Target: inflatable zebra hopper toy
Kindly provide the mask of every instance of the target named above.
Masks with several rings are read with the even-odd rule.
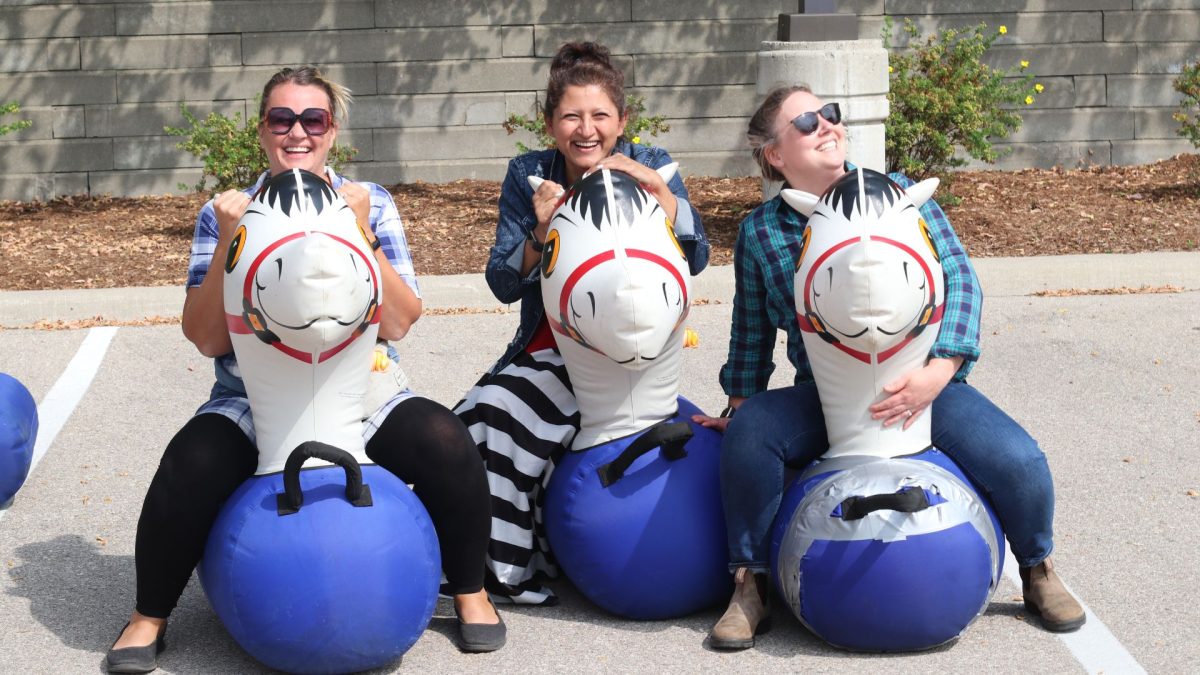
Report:
[[[348,204],[319,176],[297,170],[268,180],[251,202],[236,231],[225,264],[224,296],[230,335],[253,410],[259,454],[259,474],[282,470],[290,452],[304,441],[318,441],[346,451],[360,463],[367,463],[361,431],[362,408],[378,330],[381,291],[380,270]]]
[[[30,472],[39,425],[37,404],[28,390],[18,379],[6,373],[0,373],[0,510],[8,508]]]
[[[585,596],[614,614],[630,618],[659,619],[687,614],[724,600],[730,589],[719,488],[719,434],[689,421],[700,410],[678,394],[690,285],[688,263],[667,214],[654,198],[627,173],[602,169],[583,177],[564,193],[550,223],[541,260],[541,288],[547,317],[579,405],[581,425],[570,452],[556,465],[547,487],[543,513],[548,541],[562,569]],[[657,170],[669,181],[677,164]]]
[[[795,278],[795,304],[805,348],[820,395],[830,447],[825,456],[803,471],[784,495],[772,535],[772,570],[777,587],[805,627],[835,646],[862,651],[910,651],[930,648],[957,638],[986,607],[1000,579],[1004,538],[990,506],[953,462],[930,444],[930,409],[906,428],[872,419],[869,406],[887,397],[882,387],[925,364],[939,328],[945,300],[944,278],[937,249],[919,210],[937,188],[936,178],[903,189],[884,174],[859,168],[844,175],[821,196],[785,189],[782,197],[808,219]]]
[[[229,497],[211,530],[199,572],[209,602],[237,642],[262,663],[284,672],[339,673],[377,668],[397,659],[419,638],[433,614],[441,570],[436,534],[424,506],[401,480],[367,459],[362,422],[382,303],[380,268],[351,209],[323,178],[299,169],[271,177],[252,199],[234,235],[223,267],[227,323],[253,415],[259,459],[258,472]],[[303,467],[308,459],[322,460],[314,466]]]

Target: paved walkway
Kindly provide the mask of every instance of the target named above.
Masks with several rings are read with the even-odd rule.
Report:
[[[443,602],[429,630],[391,672],[612,672],[880,672],[1192,672],[1200,666],[1200,461],[1200,252],[977,260],[988,299],[984,319],[984,355],[971,380],[1031,431],[1048,455],[1057,484],[1056,557],[1060,571],[1092,612],[1085,630],[1059,638],[1028,622],[1011,579],[1002,584],[986,614],[953,646],[918,655],[864,656],[837,651],[810,637],[784,609],[775,608],[776,628],[748,652],[727,654],[706,650],[702,641],[718,610],[673,621],[637,623],[614,619],[578,596],[565,581],[556,585],[564,601],[558,608],[505,610],[510,645],[496,654],[467,656],[453,648],[453,611]],[[61,330],[0,330],[0,370],[20,378],[39,400],[42,419],[37,464],[11,509],[0,511],[0,617],[0,672],[95,672],[133,603],[133,534],[145,489],[168,439],[207,394],[212,367],[183,339],[177,325]],[[451,405],[486,368],[516,327],[516,313],[497,306],[476,275],[422,280],[429,313],[399,346],[415,390]],[[41,293],[0,292],[0,323],[8,327],[102,315],[113,322],[179,314],[181,288]],[[710,411],[724,404],[716,379],[728,336],[732,273],[728,267],[711,269],[699,278],[694,296],[711,302],[694,308],[688,323],[700,334],[700,347],[685,352],[682,392]],[[229,638],[193,582],[173,617],[164,672],[255,672],[260,668]],[[1038,290],[1167,287],[1180,292],[1109,295],[1031,296]],[[772,383],[790,382],[791,370],[782,364]]]
[[[1191,252],[1164,252],[1124,255],[1081,255],[975,259],[974,263],[988,298],[1004,297],[1058,289],[1097,289],[1167,284],[1185,287],[1200,278],[1199,254]],[[76,321],[101,316],[112,321],[131,321],[152,317],[179,317],[184,290],[182,286],[48,291],[0,291],[0,327],[28,326],[40,320]],[[495,309],[501,307],[487,287],[482,273],[433,277],[423,277],[420,281],[426,309]],[[733,294],[733,266],[715,266],[707,269],[695,282],[694,298],[730,301]]]

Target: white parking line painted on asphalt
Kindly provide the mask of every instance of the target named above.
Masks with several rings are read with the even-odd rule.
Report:
[[[38,418],[39,426],[29,471],[30,476],[89,388],[117,331],[118,327],[97,327],[89,330],[75,355],[68,364],[62,374],[48,392],[38,406]],[[0,520],[8,512],[0,509]]]
[[[1106,626],[1064,581],[1064,585],[1080,602],[1086,614],[1086,623],[1079,630],[1058,635],[1074,656],[1089,674],[1120,675],[1146,675],[1146,671],[1123,646]],[[1010,549],[1006,549],[1005,574],[1019,589],[1021,584],[1017,563]],[[1030,616],[1030,622],[1036,625],[1036,618]]]

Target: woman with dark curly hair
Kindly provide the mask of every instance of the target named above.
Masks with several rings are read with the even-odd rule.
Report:
[[[543,604],[556,600],[537,580],[539,574],[553,575],[556,571],[540,528],[540,503],[543,480],[549,476],[548,465],[570,445],[579,428],[579,411],[562,357],[557,350],[543,310],[538,263],[549,223],[562,191],[590,171],[601,167],[628,173],[656,198],[668,215],[695,276],[706,266],[710,250],[699,217],[678,174],[667,182],[654,170],[673,161],[664,149],[632,143],[624,135],[628,117],[622,72],[613,65],[608,49],[593,42],[563,44],[553,59],[543,113],[556,147],[527,153],[511,160],[501,190],[496,238],[487,266],[485,279],[501,303],[520,302],[520,327],[502,356],[456,408],[482,452],[492,493],[492,531],[488,554],[488,590],[518,603]],[[536,191],[527,182],[530,175],[545,179]]]

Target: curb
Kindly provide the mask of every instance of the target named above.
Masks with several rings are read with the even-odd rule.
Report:
[[[1153,252],[1149,253],[1049,256],[1006,258],[980,258],[972,260],[987,297],[1023,296],[1046,290],[1133,288],[1170,285],[1187,290],[1200,290],[1200,252]],[[185,290],[180,286],[38,291],[0,291],[0,327],[27,327],[41,321],[80,321],[100,317],[102,321],[131,322],[157,318],[179,318]],[[420,283],[425,309],[495,310],[505,306],[495,300],[481,273],[475,274],[421,277]],[[734,275],[732,265],[710,267],[693,281],[692,298],[725,303],[731,302],[734,294]]]

